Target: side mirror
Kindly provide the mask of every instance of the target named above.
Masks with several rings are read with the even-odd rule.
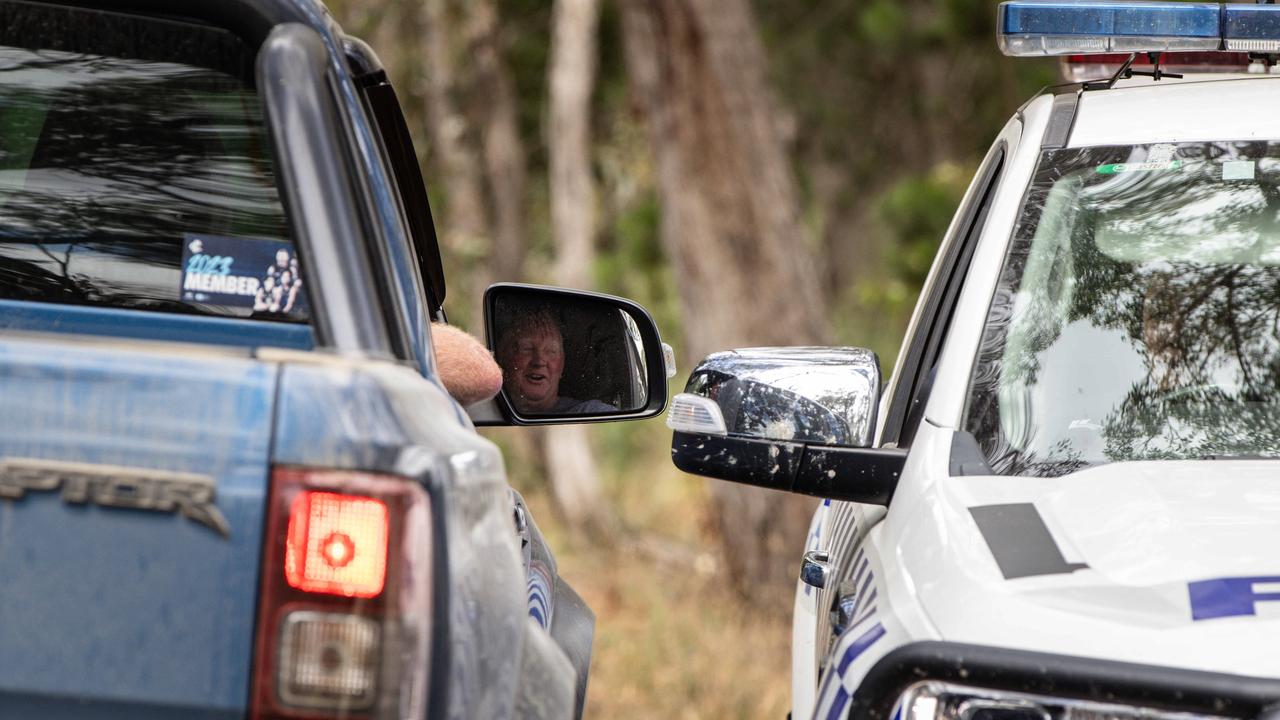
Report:
[[[656,416],[666,407],[667,379],[675,373],[672,349],[661,342],[655,322],[643,307],[626,299],[597,293],[531,285],[503,283],[489,287],[484,297],[486,340],[504,374],[503,390],[495,400],[499,417],[486,416],[474,406],[468,410],[477,425],[516,424],[520,425],[636,419]]]
[[[743,349],[711,354],[694,369],[684,391],[673,399],[666,424],[673,429],[672,460],[683,471],[719,479],[823,497],[887,505],[906,457],[905,449],[872,449],[881,385],[878,359],[872,351],[856,348],[798,347]]]

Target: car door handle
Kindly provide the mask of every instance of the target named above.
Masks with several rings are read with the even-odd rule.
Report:
[[[801,570],[801,580],[806,584],[819,589],[825,588],[831,571],[830,556],[826,551],[812,550],[804,553]]]

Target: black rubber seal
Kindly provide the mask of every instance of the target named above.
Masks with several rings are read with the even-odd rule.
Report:
[[[1035,694],[1059,698],[1097,701],[1177,712],[1193,712],[1250,720],[1272,720],[1280,702],[1280,680],[1267,679],[1111,661],[937,641],[926,641],[907,644],[888,653],[871,668],[852,697],[848,717],[852,720],[888,720],[901,694],[911,686],[924,681],[941,681],[961,686]]]

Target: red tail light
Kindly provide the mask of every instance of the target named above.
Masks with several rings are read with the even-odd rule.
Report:
[[[386,504],[378,499],[325,492],[305,491],[298,494],[292,503],[286,539],[285,571],[287,582],[291,587],[308,592],[367,598],[375,597],[384,589],[389,523]]]
[[[425,712],[432,566],[429,497],[418,483],[402,478],[365,473],[277,468],[272,475],[264,549],[256,642],[252,718],[354,718],[380,720],[385,717],[421,717]]]

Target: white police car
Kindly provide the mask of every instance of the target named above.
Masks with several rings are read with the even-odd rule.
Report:
[[[1080,55],[1086,72],[1121,58],[1095,82],[1061,86],[1026,103],[999,133],[942,243],[889,382],[882,387],[875,355],[852,348],[749,349],[709,355],[670,408],[674,461],[692,473],[826,497],[813,520],[795,599],[792,717],[993,720],[1280,718],[1280,108],[1280,79],[1269,72],[1280,49],[1280,5],[1019,1],[1000,6],[1000,43],[1008,55]],[[1170,77],[1170,65],[1207,65],[1216,74]]]

